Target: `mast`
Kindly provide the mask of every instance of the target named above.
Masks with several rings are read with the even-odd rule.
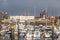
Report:
[[[59,24],[59,8],[58,10],[58,26]]]
[[[35,23],[36,11],[36,7],[34,7],[34,27],[36,24]]]
[[[46,9],[46,27],[47,25],[47,7]]]
[[[29,7],[28,10],[28,16],[30,16],[29,13]]]
[[[25,10],[25,28],[26,26],[26,8]]]
[[[29,7],[28,9],[27,12],[28,10],[27,19],[27,25],[29,25],[29,20],[28,22],[29,18],[29,15],[30,17],[29,12]]]
[[[26,8],[25,10],[25,17],[26,15]]]

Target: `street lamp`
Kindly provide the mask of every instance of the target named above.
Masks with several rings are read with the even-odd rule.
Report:
[[[54,40],[54,30],[55,24],[54,23],[55,17],[51,16],[50,20],[52,21],[52,40]]]
[[[52,40],[54,40],[54,29],[55,25],[54,24],[54,20],[52,23]]]
[[[19,25],[20,19],[17,20],[18,28],[18,40],[19,40]]]
[[[14,40],[14,25],[12,25],[11,28],[11,40]]]

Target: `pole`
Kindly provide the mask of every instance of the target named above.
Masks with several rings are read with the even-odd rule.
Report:
[[[54,31],[55,23],[54,25],[55,17],[53,16],[51,17],[52,27],[52,40],[54,40]]]
[[[11,40],[14,40],[14,29],[11,29]]]
[[[52,27],[52,40],[54,40],[54,27]]]
[[[52,27],[52,40],[54,40],[54,22],[53,20]]]
[[[17,24],[18,24],[18,40],[19,40],[19,20]]]
[[[19,40],[19,23],[18,25],[18,40]]]
[[[14,25],[11,25],[11,40],[14,40]]]

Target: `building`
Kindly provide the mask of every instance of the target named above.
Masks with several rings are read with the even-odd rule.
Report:
[[[10,16],[10,20],[18,20],[19,18],[20,22],[26,22],[24,21],[34,19],[34,16]]]

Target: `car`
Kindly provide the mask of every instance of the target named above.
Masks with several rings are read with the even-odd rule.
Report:
[[[26,28],[30,30],[34,30],[34,26],[32,25],[27,25]]]
[[[55,39],[59,37],[58,36],[55,32],[54,34],[54,37]]]
[[[44,28],[48,29],[52,29],[52,26],[47,26]]]
[[[41,32],[39,30],[35,30],[34,33],[34,37],[41,37]]]
[[[60,35],[60,30],[55,27],[54,28],[54,32],[58,35]]]
[[[41,37],[40,39],[41,35],[41,32],[39,30],[35,30],[34,33],[33,40],[41,40]]]
[[[46,26],[45,29],[47,31],[52,31],[52,26]]]
[[[26,34],[26,40],[32,40],[32,35],[33,37],[32,31],[28,31]]]
[[[20,35],[19,36],[21,40],[24,40],[25,36],[24,33],[20,33]]]
[[[23,29],[19,31],[25,33],[27,30],[28,29]]]

